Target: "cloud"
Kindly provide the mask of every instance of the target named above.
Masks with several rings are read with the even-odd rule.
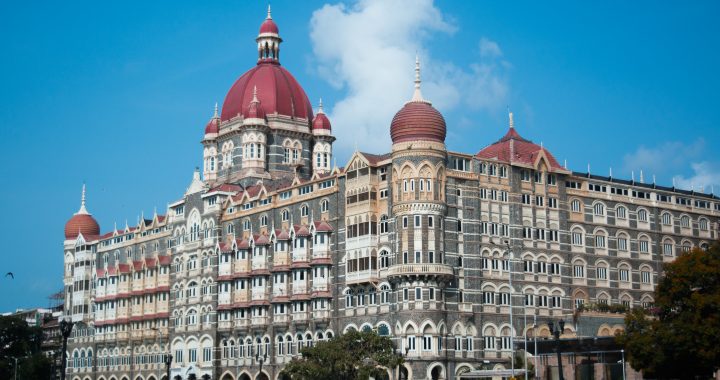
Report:
[[[436,35],[452,35],[457,30],[430,0],[401,0],[395,1],[361,0],[352,4],[327,4],[314,12],[311,20],[310,33],[317,73],[333,87],[342,91],[343,97],[333,102],[326,102],[326,109],[333,124],[333,132],[338,138],[335,146],[336,152],[348,153],[356,142],[360,149],[376,152],[386,151],[390,144],[389,127],[393,116],[412,95],[415,57],[419,53],[422,69],[422,94],[444,113],[462,104],[472,110],[486,109],[503,105],[509,89],[505,73],[509,65],[503,58],[502,51],[497,43],[487,38],[481,38],[476,48],[477,61],[465,67],[460,67],[451,62],[434,57],[426,42]]]
[[[626,172],[643,170],[646,173],[666,173],[686,169],[689,163],[699,158],[705,148],[705,141],[701,138],[689,144],[678,141],[673,141],[665,142],[655,147],[639,146],[636,151],[625,155],[623,161],[623,168]]]
[[[720,190],[720,164],[707,161],[703,161],[699,162],[694,162],[690,164],[693,172],[691,176],[687,177],[681,175],[677,175],[673,177],[676,187],[684,189],[693,189],[697,191],[701,191],[707,193],[714,192],[715,189]]]
[[[720,191],[720,162],[707,160],[708,154],[704,139],[700,138],[691,143],[676,141],[665,142],[655,147],[640,146],[635,152],[624,155],[624,168],[627,172],[634,171],[637,175],[642,168],[647,178],[649,174],[655,174],[667,176],[666,178],[672,177],[675,187],[682,189],[710,192],[716,186]]]

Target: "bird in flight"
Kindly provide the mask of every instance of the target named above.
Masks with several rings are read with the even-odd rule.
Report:
[[[5,277],[11,277],[9,278],[14,279],[14,274],[11,272],[7,272],[5,275]]]

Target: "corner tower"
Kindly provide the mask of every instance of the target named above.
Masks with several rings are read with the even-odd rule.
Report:
[[[392,214],[395,219],[395,243],[392,264],[386,274],[397,294],[397,323],[394,327],[402,337],[403,349],[409,348],[409,360],[415,362],[423,360],[415,336],[438,334],[442,337],[442,331],[416,331],[402,326],[414,325],[419,326],[421,321],[429,319],[438,327],[448,322],[442,318],[445,307],[443,294],[445,287],[453,280],[453,268],[445,264],[443,224],[446,212],[445,193],[445,169],[447,154],[445,143],[446,125],[443,116],[421,95],[420,64],[416,58],[415,77],[415,88],[413,96],[393,118],[390,131],[393,144],[391,156],[392,164]],[[417,305],[428,305],[419,309]]]

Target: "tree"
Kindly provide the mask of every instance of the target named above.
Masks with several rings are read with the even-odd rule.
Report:
[[[618,336],[618,340],[625,348],[630,363],[634,369],[643,371],[646,377],[665,378],[682,378],[707,377],[717,370],[720,363],[720,346],[717,341],[720,336],[720,244],[716,243],[707,250],[695,249],[678,257],[674,262],[666,264],[655,293],[655,306],[650,310],[633,310],[625,316],[626,331]]]
[[[18,358],[18,379],[41,379],[48,378],[51,370],[51,365],[49,359],[44,356],[41,351],[41,346],[43,339],[43,333],[41,327],[30,327],[24,319],[14,316],[0,316],[0,378],[5,379],[10,379],[14,378],[15,370],[15,358]]]
[[[391,339],[371,331],[363,332],[353,330],[324,342],[318,342],[314,347],[306,347],[301,350],[302,357],[293,359],[282,372],[294,380],[338,380],[367,379],[371,376],[375,378],[385,378],[386,371],[383,367],[392,370],[404,362],[402,356],[396,353],[394,345]]]

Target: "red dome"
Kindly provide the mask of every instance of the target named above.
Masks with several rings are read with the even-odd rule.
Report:
[[[227,94],[222,107],[221,120],[225,121],[242,114],[253,98],[253,88],[257,87],[257,97],[266,113],[270,115],[277,114],[298,119],[312,120],[313,114],[312,107],[305,92],[292,75],[276,62],[262,62],[242,75],[233,85]]]
[[[396,113],[392,121],[390,130],[392,142],[395,143],[418,140],[444,142],[446,135],[446,124],[444,119],[440,112],[435,109],[429,102],[421,101],[410,101],[404,105],[402,109]]]
[[[100,234],[100,227],[96,220],[89,214],[77,213],[65,225],[64,233],[67,240],[74,239],[81,233],[86,237]]]
[[[208,123],[205,128],[205,134],[217,134],[219,131],[219,119],[216,117],[212,117]]]
[[[279,35],[279,29],[275,22],[270,18],[266,18],[260,27],[259,34],[274,34]]]
[[[319,112],[315,117],[313,120],[312,125],[313,130],[321,130],[319,129],[331,130],[331,124],[328,118],[325,114],[324,112]]]

